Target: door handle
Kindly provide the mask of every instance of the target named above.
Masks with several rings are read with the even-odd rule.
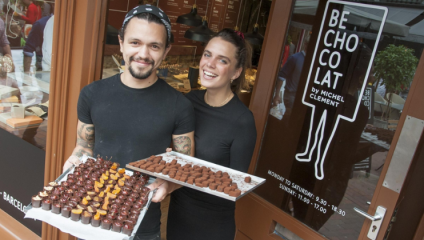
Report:
[[[376,210],[376,212],[374,216],[371,215],[366,212],[365,212],[358,208],[354,207],[354,211],[355,211],[361,215],[371,220],[372,221],[368,232],[367,237],[373,240],[375,240],[377,237],[380,227],[382,223],[382,219],[383,219],[386,212],[386,208],[382,207],[383,206],[378,206]]]
[[[382,217],[377,211],[376,214],[374,216],[370,215],[367,213],[358,208],[354,207],[354,210],[361,215],[371,220],[372,221],[378,221],[382,219]]]

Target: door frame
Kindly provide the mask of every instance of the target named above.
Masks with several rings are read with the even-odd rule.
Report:
[[[250,104],[250,109],[254,115],[258,137],[256,143],[249,170],[249,174],[254,174],[258,161],[260,149],[268,118],[272,95],[274,90],[275,81],[279,69],[286,36],[294,2],[290,0],[272,1],[271,9],[258,69],[255,85]],[[236,220],[237,228],[236,239],[282,239],[273,233],[275,226],[277,222],[304,239],[327,239],[321,235],[283,211],[269,203],[254,192],[236,202]],[[367,214],[374,215],[377,206],[384,206],[387,210],[377,239],[383,239],[400,196],[397,192],[383,186],[383,182],[393,156],[394,151],[398,143],[399,137],[407,116],[424,120],[424,99],[420,95],[424,90],[424,81],[418,81],[424,79],[424,51],[420,59],[399,123],[386,159]],[[358,239],[366,239],[371,220],[365,220]],[[321,14],[317,9],[317,15]]]

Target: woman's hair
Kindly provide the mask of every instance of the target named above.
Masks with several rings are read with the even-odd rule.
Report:
[[[237,61],[236,66],[237,69],[241,67],[242,71],[239,77],[233,81],[233,85],[235,85],[234,93],[239,94],[245,81],[245,70],[251,67],[252,55],[252,48],[248,42],[244,38],[243,34],[234,30],[228,28],[224,28],[210,39],[218,37],[232,44],[236,49],[236,55],[235,57]]]

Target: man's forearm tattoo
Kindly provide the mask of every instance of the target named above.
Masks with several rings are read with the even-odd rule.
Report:
[[[192,150],[192,145],[191,140],[189,137],[185,136],[181,136],[173,139],[174,145],[176,151],[187,155],[190,155]]]
[[[94,126],[87,124],[82,124],[82,126],[78,129],[77,134],[78,132],[78,137],[81,139],[85,139],[89,144],[93,144],[94,142]]]
[[[77,145],[82,146],[80,147],[92,149],[94,148],[94,142],[89,142],[80,138],[77,138]]]
[[[94,142],[94,127],[92,126],[90,126],[86,128],[86,133],[85,133],[87,141]]]
[[[74,155],[80,158],[81,157],[85,154],[85,155],[90,156],[92,156],[92,152],[91,151],[87,151],[83,149],[81,149],[77,150],[76,153],[75,151],[73,155]]]

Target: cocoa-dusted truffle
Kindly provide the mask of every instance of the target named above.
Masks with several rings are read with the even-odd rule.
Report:
[[[194,178],[189,178],[187,181],[188,184],[193,184],[194,182]]]
[[[249,176],[245,177],[244,181],[247,183],[250,183],[251,182],[251,178],[252,177]]]
[[[225,187],[224,189],[224,193],[228,194],[231,189],[231,187]]]
[[[217,184],[215,183],[211,183],[210,182],[209,187],[211,190],[216,190],[217,188]]]
[[[202,183],[202,187],[208,187],[209,186],[209,182],[207,181],[203,181]]]
[[[42,199],[39,195],[34,195],[32,198],[31,202],[33,207],[35,208],[39,208],[41,207],[41,203]]]
[[[223,192],[224,188],[224,186],[220,185],[217,187],[217,191],[219,192]]]
[[[237,197],[241,195],[241,191],[239,189],[235,189],[237,190],[231,191],[230,190],[229,195],[233,197]]]

